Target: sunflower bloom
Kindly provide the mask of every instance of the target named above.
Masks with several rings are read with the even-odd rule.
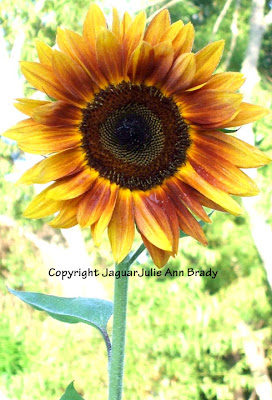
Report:
[[[195,218],[211,222],[203,206],[237,215],[241,214],[241,208],[231,196],[252,196],[258,193],[257,185],[239,168],[260,167],[271,160],[257,149],[221,131],[223,128],[236,127],[259,119],[269,112],[264,108],[242,102],[242,95],[236,92],[245,81],[241,73],[228,72],[212,75],[220,60],[225,41],[212,42],[197,53],[191,52],[194,39],[194,29],[191,23],[184,25],[181,20],[171,25],[168,9],[161,10],[145,30],[146,17],[144,12],[138,14],[133,20],[127,12],[120,22],[117,10],[113,10],[112,28],[108,29],[105,17],[97,5],[92,5],[85,19],[82,36],[70,30],[58,30],[57,39],[58,51],[37,40],[37,51],[40,62],[21,62],[21,68],[26,78],[33,87],[57,101],[44,101],[21,99],[14,106],[29,117],[5,132],[5,136],[17,140],[22,151],[49,156],[35,165],[22,176],[19,183],[28,184],[54,182],[34,198],[24,213],[27,218],[41,218],[59,212],[49,224],[56,228],[68,228],[78,224],[82,227],[90,227],[94,242],[99,245],[103,233],[107,229],[115,261],[120,263],[132,248],[136,226],[155,264],[161,268],[178,250],[180,229],[203,244],[207,243],[203,230]]]

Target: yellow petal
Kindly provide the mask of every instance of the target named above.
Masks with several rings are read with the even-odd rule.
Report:
[[[166,82],[162,88],[163,92],[164,90],[168,96],[170,96],[176,93],[186,90],[190,85],[195,74],[196,67],[194,55],[191,53],[186,53],[178,57],[168,74]]]
[[[24,173],[17,183],[18,184],[30,184],[37,183],[41,184],[49,182],[78,172],[83,169],[86,163],[83,151],[79,148],[76,148],[59,153],[51,156],[41,161]]]
[[[184,26],[180,31],[174,40],[173,39],[174,57],[175,59],[184,53],[190,53],[193,45],[195,35],[194,28],[191,22],[190,22]]]
[[[13,126],[7,130],[2,133],[2,135],[13,140],[17,140],[23,136],[23,135],[31,133],[36,126],[37,128],[37,124],[32,118],[28,118],[28,119],[23,120]]]
[[[119,16],[118,12],[116,8],[113,8],[112,15],[112,29],[111,29],[114,35],[119,39],[120,39],[120,23]]]
[[[94,3],[90,7],[84,22],[83,31],[83,36],[88,45],[91,49],[95,49],[96,39],[101,30],[101,29],[105,29],[107,26],[106,20],[104,15],[99,6]]]
[[[191,86],[196,86],[202,83],[207,81],[219,63],[223,52],[224,46],[224,40],[219,40],[219,41],[211,43],[195,54],[196,68],[196,73],[193,81]]]
[[[81,195],[91,188],[93,183],[97,178],[99,173],[94,170],[90,170],[87,166],[87,168],[77,174],[70,177],[64,178],[56,182],[56,186],[47,192],[47,197],[56,200],[67,200],[72,199]]]
[[[270,110],[257,105],[250,104],[242,102],[240,106],[239,112],[236,117],[229,122],[224,124],[224,127],[235,127],[239,126],[256,121],[262,118],[270,113]]]
[[[118,194],[118,186],[114,184],[111,184],[110,187],[111,192],[110,195],[108,202],[99,218],[91,227],[91,232],[93,240],[96,245],[100,245],[102,237],[102,236],[110,221],[115,207],[116,201]]]
[[[92,82],[89,77],[86,73],[84,69],[69,56],[61,52],[54,50],[52,58],[52,64],[54,72],[58,79],[65,88],[74,96],[84,101],[89,102],[93,97],[93,91]]]
[[[138,228],[141,233],[153,244],[157,247],[167,251],[172,251],[172,234],[167,217],[160,206],[155,203],[150,201],[144,194],[139,194],[137,191],[133,192],[133,196],[135,208],[135,217]]]
[[[121,45],[116,37],[111,31],[104,29],[98,35],[96,44],[97,52],[98,64],[100,69],[109,82],[117,84],[123,80],[121,59],[122,55]]]
[[[108,234],[114,258],[117,263],[119,263],[124,259],[131,249],[132,244],[134,239],[135,232],[134,221],[134,215],[132,203],[132,195],[130,189],[120,189],[118,195],[113,214],[110,222],[108,228]]]
[[[21,69],[24,75],[28,81],[33,87],[42,92],[53,98],[67,101],[81,107],[85,103],[79,99],[73,96],[70,92],[66,90],[56,77],[51,67],[40,63],[30,62],[25,61],[21,63]]]
[[[211,89],[229,91],[235,91],[239,89],[243,84],[245,82],[245,78],[243,74],[238,72],[226,72],[222,73],[219,73],[212,76],[211,77],[207,82],[204,87],[204,89]]]
[[[43,218],[53,214],[59,210],[63,202],[61,201],[55,201],[51,199],[48,199],[47,196],[48,191],[55,187],[55,183],[44,190],[35,197],[28,206],[24,212],[24,217],[29,218],[37,219],[39,218]]]
[[[49,126],[72,126],[77,127],[80,125],[82,118],[82,113],[81,109],[73,105],[66,102],[60,100],[55,102],[46,102],[46,104],[39,107],[35,109],[32,113],[32,117],[37,123]]]
[[[18,103],[14,103],[15,108],[22,112],[23,113],[29,116],[32,116],[34,110],[41,106],[48,104],[52,103],[51,102],[38,100],[28,99],[19,98],[15,100],[19,102]]]
[[[166,29],[160,39],[160,42],[167,41],[173,41],[181,31],[184,25],[182,21],[180,20],[174,23]]]
[[[162,82],[165,77],[169,71],[172,65],[174,57],[174,51],[170,41],[165,41],[158,44],[154,47],[154,66],[152,72],[145,81],[147,85],[153,86]]]
[[[221,206],[230,213],[234,215],[239,215],[243,212],[240,207],[228,194],[221,190],[213,186],[200,176],[192,167],[188,161],[185,166],[180,169],[177,177],[200,192],[202,194],[213,201]]]
[[[171,253],[167,251],[165,251],[155,246],[149,241],[147,239],[142,233],[141,235],[143,242],[147,249],[154,263],[158,268],[162,268],[168,261],[170,257]]]
[[[145,79],[152,71],[154,62],[154,52],[152,47],[150,44],[143,41],[134,51],[131,56],[130,61],[128,68],[128,75],[130,79],[133,84],[141,84]]]
[[[78,205],[81,199],[81,195],[77,198],[62,202],[62,204],[59,213],[59,214],[48,224],[54,228],[68,229],[76,225],[77,225],[77,213]]]
[[[47,65],[51,67],[52,65],[52,55],[53,51],[52,48],[39,40],[36,40],[36,47],[39,59],[41,63]]]

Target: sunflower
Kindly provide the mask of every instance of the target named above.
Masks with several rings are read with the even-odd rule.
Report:
[[[126,12],[121,22],[114,8],[112,27],[108,29],[105,17],[97,5],[92,5],[85,19],[82,36],[68,29],[59,29],[57,36],[58,51],[37,40],[37,51],[40,62],[21,62],[21,69],[27,80],[34,88],[46,94],[55,101],[41,101],[29,99],[17,99],[16,108],[29,117],[5,132],[5,136],[17,140],[22,151],[48,156],[28,170],[18,182],[24,184],[44,183],[54,182],[33,199],[23,215],[29,218],[42,218],[58,212],[49,225],[56,228],[68,228],[78,224],[82,227],[90,227],[94,242],[99,245],[106,227],[116,263],[121,262],[131,249],[136,226],[155,264],[161,268],[178,250],[180,229],[203,244],[207,243],[203,230],[195,218],[211,222],[203,206],[237,215],[241,214],[241,208],[230,195],[251,196],[258,194],[258,187],[240,168],[260,167],[271,160],[257,149],[223,132],[224,128],[235,127],[257,120],[269,112],[264,108],[242,102],[242,95],[236,92],[245,80],[241,73],[228,72],[212,75],[220,60],[224,45],[222,40],[209,44],[197,53],[191,52],[194,39],[194,29],[191,23],[185,25],[180,21],[171,24],[168,9],[159,12],[146,29],[146,15],[142,11],[133,20]]]

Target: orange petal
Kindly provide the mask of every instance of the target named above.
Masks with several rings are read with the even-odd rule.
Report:
[[[93,93],[92,82],[89,77],[86,73],[84,69],[69,56],[61,52],[55,50],[53,53],[52,62],[53,69],[58,79],[65,88],[74,96],[81,99],[86,102],[90,101],[93,97]]]
[[[53,51],[51,47],[44,43],[39,40],[36,40],[36,47],[39,59],[41,63],[47,65],[51,67],[52,65],[52,55]]]
[[[169,96],[187,89],[190,85],[194,76],[196,68],[194,56],[192,53],[186,53],[179,56],[174,63],[169,73],[166,78],[166,82],[162,88],[166,93]]]
[[[21,63],[21,69],[24,75],[28,81],[33,87],[42,92],[53,98],[67,101],[81,107],[84,103],[80,99],[73,96],[70,92],[66,90],[56,77],[51,67],[40,63],[30,62],[25,61]]]
[[[200,192],[202,194],[216,203],[232,214],[235,215],[239,215],[243,212],[240,207],[228,194],[221,190],[213,186],[200,176],[193,168],[188,161],[185,166],[180,169],[177,177]]]
[[[132,18],[131,17],[128,13],[129,12],[125,12],[123,16],[123,18],[120,27],[120,35],[122,40],[126,37],[127,33],[132,22]]]
[[[116,203],[111,220],[108,227],[108,234],[114,258],[116,263],[120,263],[124,259],[131,249],[133,243],[135,232],[134,219],[134,215],[132,197],[131,191],[128,189],[120,189],[118,195]]]
[[[218,154],[210,154],[208,149],[203,149],[199,148],[195,145],[192,145],[188,152],[188,158],[191,164],[198,174],[214,186],[230,194],[241,196],[253,196],[259,193],[259,191],[254,181],[236,167],[223,158]]]
[[[267,164],[272,161],[268,156],[255,147],[248,144],[234,137],[219,131],[206,131],[196,132],[190,131],[190,135],[192,139],[199,147],[206,148],[221,155],[224,158],[236,166],[242,168],[246,168],[259,167]]]
[[[152,46],[146,42],[143,41],[134,51],[131,56],[128,68],[128,75],[133,84],[141,84],[150,73],[152,72],[154,60],[154,52]]]
[[[224,124],[224,127],[235,127],[239,126],[256,121],[262,118],[266,115],[270,113],[270,110],[267,109],[260,106],[246,103],[242,102],[244,103],[241,103],[239,112],[236,117],[229,122]]]
[[[88,45],[90,49],[95,51],[96,39],[101,30],[107,28],[107,25],[105,17],[99,6],[94,3],[90,7],[86,16],[83,27],[83,37],[85,41]]]
[[[80,148],[76,148],[59,153],[51,156],[41,161],[25,172],[16,184],[31,184],[38,183],[40,184],[47,183],[54,180],[59,179],[65,176],[73,174],[83,169],[86,163],[85,159],[84,154]]]
[[[151,200],[161,207],[165,214],[167,218],[172,232],[173,242],[172,254],[173,256],[177,254],[179,245],[179,225],[175,207],[172,200],[165,189],[161,188],[156,188],[155,190],[151,192],[150,197]]]
[[[242,94],[227,92],[216,91],[211,89],[178,95],[176,97],[181,103],[182,116],[190,121],[194,123],[203,124],[219,123],[219,122],[231,117],[237,112],[241,103],[243,96]]]
[[[35,197],[31,202],[23,213],[24,217],[34,219],[43,218],[53,214],[58,211],[63,203],[62,201],[55,201],[51,199],[48,199],[47,196],[48,191],[55,187],[55,183],[44,190]]]
[[[98,34],[96,46],[97,50],[98,64],[100,69],[105,77],[112,83],[117,84],[121,82],[123,78],[122,73],[122,66],[121,62],[122,54],[121,45],[116,37],[111,31],[104,29]]]
[[[54,228],[68,229],[76,225],[77,225],[77,213],[78,205],[81,199],[81,196],[74,199],[67,201],[62,202],[62,204],[59,213],[59,214],[48,224]]]
[[[102,237],[102,236],[110,221],[115,207],[116,201],[118,195],[118,191],[119,187],[118,186],[114,184],[110,184],[110,191],[111,191],[109,199],[107,204],[106,205],[99,218],[91,227],[91,229],[92,237],[96,245],[100,245]]]
[[[89,75],[91,79],[97,86],[102,88],[107,87],[108,83],[106,79],[101,72],[98,67],[98,63],[96,53],[92,53],[83,39],[80,35],[67,29],[66,28],[65,33],[66,40],[70,47],[73,55],[72,56],[85,70],[88,75]]]
[[[146,80],[146,84],[150,86],[158,84],[162,82],[172,65],[174,56],[174,51],[170,41],[166,41],[156,45],[154,48],[154,66],[151,74]]]
[[[56,187],[48,191],[47,197],[56,200],[67,200],[72,199],[81,195],[91,188],[93,183],[97,178],[99,173],[94,170],[91,170],[87,167],[82,171],[77,174],[70,177],[64,178],[56,182]]]
[[[82,113],[81,109],[73,105],[66,102],[60,100],[55,102],[47,102],[47,104],[41,106],[35,109],[32,113],[32,117],[37,123],[49,126],[79,126],[82,119]]]
[[[181,203],[191,210],[194,214],[205,222],[209,223],[212,222],[202,207],[200,202],[195,194],[195,190],[186,184],[175,178],[170,178],[172,179],[167,180],[166,184],[168,188],[168,192],[172,199],[176,207],[179,207],[180,202]]]
[[[154,202],[149,199],[146,195],[135,191],[133,192],[133,196],[135,207],[135,217],[138,228],[141,233],[152,243],[158,247],[164,250],[168,251],[172,251],[172,246],[173,240],[171,228],[167,217],[161,207]]]
[[[140,12],[129,26],[124,34],[123,41],[122,57],[123,63],[123,68],[124,74],[126,74],[130,58],[133,52],[140,43],[143,37],[144,33],[145,26],[146,20],[146,16],[145,12]],[[125,19],[125,14],[124,17]],[[119,62],[120,64],[120,59]]]
[[[149,242],[143,234],[141,234],[141,235],[143,242],[147,249],[154,263],[158,268],[162,268],[168,261],[170,257],[171,253],[163,250],[155,246],[150,242]]]
[[[32,154],[47,154],[54,153],[73,148],[80,146],[81,142],[82,136],[75,128],[65,127],[53,127],[35,124],[29,129],[29,133],[22,134],[17,136],[18,145],[23,151],[28,152]]]
[[[188,210],[183,204],[179,203],[179,207],[176,209],[179,222],[180,229],[186,234],[194,238],[204,245],[207,245],[207,240],[203,231],[200,224],[199,224]]]
[[[146,31],[144,38],[144,40],[154,46],[159,43],[160,40],[165,31],[169,28],[171,23],[169,11],[166,9],[164,9],[158,13],[151,21]]]
[[[15,100],[19,102],[18,103],[14,103],[15,108],[22,112],[23,113],[29,116],[32,116],[34,110],[41,106],[48,104],[51,102],[38,100],[29,99],[19,98]]]
[[[245,81],[245,78],[243,74],[238,72],[225,72],[223,73],[219,73],[212,76],[210,78],[207,82],[204,87],[204,89],[212,89],[224,91],[233,91],[233,92],[237,90],[242,86]]]
[[[195,54],[196,68],[196,73],[193,81],[191,86],[196,86],[202,83],[207,81],[219,63],[223,52],[224,46],[224,40],[220,40],[209,44],[197,53]]]
[[[79,223],[81,227],[85,227],[90,226],[98,220],[109,201],[111,192],[110,188],[111,184],[108,180],[99,178],[96,181],[92,187],[83,197],[80,203],[78,210],[77,218]]]
[[[193,45],[195,35],[194,28],[191,22],[190,22],[184,26],[180,31],[174,40],[173,39],[174,57],[175,59],[184,53],[190,53]]]

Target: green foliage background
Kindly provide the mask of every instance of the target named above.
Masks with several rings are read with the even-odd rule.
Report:
[[[264,347],[267,367],[272,374],[271,357],[272,352],[271,329],[271,293],[262,263],[251,237],[247,215],[236,218],[216,212],[212,215],[213,224],[205,227],[209,245],[206,249],[191,238],[182,239],[178,257],[168,263],[168,268],[185,270],[190,267],[206,270],[212,268],[219,271],[216,279],[184,277],[170,278],[131,278],[130,287],[124,399],[135,400],[145,399],[190,400],[231,400],[239,388],[247,399],[255,386],[245,356],[243,342],[238,326],[243,320]],[[6,178],[15,170],[14,159],[23,156],[14,145],[0,140],[1,194],[0,215],[9,218],[7,224],[1,218],[0,233],[2,239],[0,247],[0,309],[2,316],[0,320],[0,390],[12,399],[29,400],[55,400],[60,398],[69,382],[74,378],[77,390],[87,399],[104,400],[107,396],[107,363],[105,345],[96,330],[82,325],[67,326],[29,308],[7,293],[6,282],[14,289],[45,292],[58,295],[61,289],[48,278],[48,265],[44,265],[38,248],[26,238],[26,231],[55,244],[64,245],[64,240],[59,231],[54,231],[46,227],[46,221],[27,221],[22,216],[22,212],[33,195],[33,188],[17,188]],[[56,27],[62,25],[79,32],[90,1],[54,0],[37,1],[21,0],[14,2],[3,0],[0,4],[0,25],[10,52],[16,37],[23,29],[26,36],[22,56],[23,60],[36,60],[34,40],[38,38],[52,46],[55,42]],[[196,0],[177,3],[170,8],[172,20],[193,21],[196,30],[195,51],[207,44],[217,17],[224,5],[224,0]],[[259,69],[262,79],[254,94],[256,103],[267,106],[271,103],[271,25],[264,36],[259,62]],[[241,0],[239,17],[239,36],[231,61],[230,70],[240,70],[247,46],[251,0]],[[270,165],[259,170],[258,183],[261,190],[260,208],[271,224],[271,191],[272,171]],[[84,236],[95,267],[102,269],[113,265],[106,237],[100,249],[95,249],[86,230]],[[267,118],[254,125],[258,146],[272,156],[271,121]],[[230,27],[235,5],[234,1],[223,21],[215,39],[224,38],[226,42],[225,58],[228,53],[231,37]],[[113,280],[103,278],[101,282],[105,288],[108,298],[112,296]],[[149,16],[165,3],[145,8]],[[143,264],[134,267],[148,269],[153,266],[149,258]],[[100,1],[102,8],[108,12],[107,5]],[[26,94],[32,95],[26,87]]]

